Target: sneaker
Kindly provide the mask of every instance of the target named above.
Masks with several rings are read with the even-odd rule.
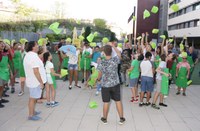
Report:
[[[27,118],[29,119],[27,120],[37,121],[41,119],[39,116],[32,116]]]
[[[138,100],[139,99],[134,99],[134,97],[131,101],[130,99],[130,102],[136,102],[137,104]]]
[[[41,114],[41,111],[35,111],[34,115],[38,115]]]
[[[3,99],[1,99],[1,103],[8,103],[10,101]]]
[[[124,117],[120,118],[119,124],[121,125],[125,123],[125,121],[126,121]]]
[[[82,79],[82,83],[84,83],[84,79]]]
[[[101,122],[102,120],[103,124],[107,124],[107,119],[103,117],[101,117]]]
[[[179,90],[176,94],[177,95],[181,94],[180,93]]]
[[[160,106],[167,107],[167,105],[163,103],[159,103]]]
[[[146,102],[145,105],[148,106],[152,103],[149,102]]]
[[[11,93],[15,93],[15,88],[13,86],[11,89]]]
[[[73,89],[72,88],[71,84],[69,87],[69,90]]]
[[[95,95],[98,96],[99,95],[99,91],[96,91]]]
[[[8,97],[10,96],[5,93],[3,93],[3,97]]]
[[[46,103],[46,105],[44,105],[48,108],[51,107],[51,103]]]
[[[81,88],[81,86],[77,85],[75,85],[76,87]]]
[[[5,107],[0,101],[0,108],[1,108]]]
[[[155,109],[159,109],[161,108],[156,105],[156,104],[152,104],[151,107]]]
[[[140,104],[139,102],[139,107],[141,107],[145,104],[142,102]]]
[[[24,93],[24,91],[20,91],[18,95],[18,96],[22,96]]]
[[[57,101],[51,103],[51,107],[54,107],[59,105],[59,102],[55,102]]]
[[[186,96],[186,93],[181,94],[184,96]]]
[[[167,98],[169,96],[165,95],[164,94],[164,98]]]

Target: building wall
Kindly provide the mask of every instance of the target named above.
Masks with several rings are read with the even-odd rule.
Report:
[[[137,11],[137,23],[136,28],[137,36],[139,36],[143,33],[148,32],[149,34],[149,40],[153,39],[157,39],[158,36],[157,35],[153,35],[152,33],[152,29],[154,28],[158,28],[159,18],[159,12],[156,14],[152,14],[151,12],[151,16],[149,18],[143,19],[143,13],[146,8],[149,11],[151,11],[151,9],[154,5],[159,7],[160,3],[160,0],[138,0]]]
[[[197,48],[200,48],[200,0],[169,0],[169,5],[171,5],[174,3],[178,4],[179,6],[179,11],[177,12],[173,12],[170,8],[168,11],[168,32],[170,37],[176,36],[176,37],[180,44],[180,42],[185,34],[187,36],[189,45],[194,45],[196,49]]]
[[[160,0],[159,16],[159,35],[157,36],[163,35],[163,32],[166,31],[167,31],[167,26],[168,12],[168,1],[166,0]],[[162,40],[159,36],[158,41],[161,42],[162,42]]]
[[[177,3],[179,6],[179,10],[186,11],[184,10],[188,8],[190,11],[189,11],[185,13],[181,13],[182,15],[175,16],[172,18],[169,17],[168,22],[168,26],[169,34],[170,36],[183,37],[183,35],[185,35],[189,37],[200,37],[200,20],[199,22],[200,16],[200,8],[198,9],[192,9],[195,7],[193,7],[195,3],[199,3],[199,8],[200,6],[200,1],[198,0],[182,0],[178,3]],[[173,13],[171,9],[169,9],[168,14],[169,16]],[[171,0],[169,3],[172,2]],[[176,13],[175,15],[177,15]],[[190,7],[190,9],[189,8]]]

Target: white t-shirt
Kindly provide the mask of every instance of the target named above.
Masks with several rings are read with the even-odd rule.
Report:
[[[117,54],[114,48],[112,48],[112,55],[111,53],[112,57],[112,58],[116,56],[117,56]],[[122,53],[122,49],[119,47],[116,48],[121,52],[119,53]]]
[[[76,50],[76,55],[75,55],[70,52],[66,53],[66,54],[69,58],[68,64],[77,64],[78,62],[78,56],[80,52],[79,50]]]
[[[82,54],[83,52],[83,55],[85,51],[89,52],[90,54],[91,55],[93,51],[92,50],[89,46],[89,48],[85,48],[84,46]]]
[[[24,58],[24,62],[23,62],[26,78],[26,83],[27,87],[31,88],[35,88],[39,86],[40,84],[36,77],[34,73],[33,68],[39,68],[39,72],[41,76],[43,83],[46,83],[47,79],[46,81],[46,74],[43,62],[42,62],[37,53],[31,51],[29,52],[28,52]]]
[[[51,69],[55,67],[54,66],[52,62],[51,61],[47,61],[45,67],[46,72],[47,76],[47,77],[51,77]]]
[[[165,61],[161,61],[159,65],[159,66],[163,72],[164,67],[165,69],[166,67],[166,62]],[[157,72],[156,79],[158,80],[162,80],[162,75],[161,74]]]
[[[140,65],[141,71],[141,76],[153,77],[153,70],[152,72],[153,64],[148,60],[143,60]]]

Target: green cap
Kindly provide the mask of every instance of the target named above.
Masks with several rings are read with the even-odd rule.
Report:
[[[94,109],[98,107],[98,105],[96,101],[93,101],[89,102],[89,107],[92,109]]]
[[[82,42],[84,39],[85,38],[81,35],[80,34],[79,38]]]
[[[67,38],[66,41],[67,42],[71,43],[72,39],[71,38]]]
[[[40,38],[38,41],[38,45],[41,46],[45,45],[46,43],[47,45],[47,39],[45,38]]]
[[[159,30],[160,29],[153,29],[152,32],[154,34],[158,34]]]
[[[186,52],[182,52],[181,55],[182,57],[187,58],[187,53]]]
[[[161,35],[160,38],[165,39],[166,39],[166,36],[165,35]]]
[[[102,40],[102,44],[103,43],[105,44],[109,42],[109,39],[106,37],[105,36]]]
[[[11,44],[10,40],[6,39],[3,39],[3,42],[9,45]]]
[[[154,50],[156,47],[156,43],[155,42],[151,42],[151,46]]]
[[[28,42],[28,40],[24,38],[21,38],[20,41],[21,44],[26,44],[24,43]]]
[[[159,8],[157,6],[153,6],[151,10],[152,13],[156,14],[158,12]]]
[[[143,19],[145,19],[149,17],[150,17],[150,13],[146,8],[143,13]]]
[[[91,48],[92,47],[96,47],[96,43],[95,42],[91,42],[93,43],[90,43]]]
[[[179,6],[176,4],[174,4],[169,7],[175,12],[177,12],[179,10]]]
[[[169,42],[172,43],[173,41],[173,39],[169,39]]]
[[[90,34],[91,35],[87,36],[87,40],[91,43],[92,42],[94,38],[94,34],[90,33]]]
[[[134,16],[132,17],[133,21],[136,21],[136,16]]]

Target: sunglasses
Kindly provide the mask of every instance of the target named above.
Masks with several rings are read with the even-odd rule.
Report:
[[[182,59],[186,59],[188,58],[184,58]]]

